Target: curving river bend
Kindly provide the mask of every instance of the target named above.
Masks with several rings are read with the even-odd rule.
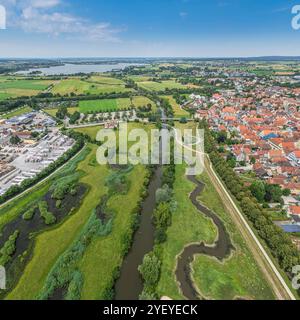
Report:
[[[205,184],[201,182],[194,176],[188,176],[188,179],[196,185],[196,187],[189,197],[191,201],[198,211],[206,215],[207,217],[212,219],[218,230],[218,237],[213,246],[204,243],[194,244],[185,247],[183,251],[178,258],[176,272],[175,271],[176,277],[183,295],[190,300],[202,299],[195,286],[191,277],[191,264],[194,260],[195,255],[202,254],[212,257],[214,257],[221,261],[228,257],[234,249],[229,235],[226,230],[225,226],[221,219],[213,212],[201,204],[196,198],[204,191]]]

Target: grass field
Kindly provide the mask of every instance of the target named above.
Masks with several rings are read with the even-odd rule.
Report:
[[[102,76],[92,76],[87,79],[88,82],[93,82],[101,84],[110,85],[124,85],[124,82],[122,80],[114,78]]]
[[[145,82],[150,81],[150,77],[142,75],[132,75],[128,76],[128,78],[136,82]]]
[[[108,203],[108,207],[115,212],[112,231],[107,237],[95,239],[88,248],[79,266],[80,269],[84,276],[84,282],[82,294],[82,300],[100,300],[104,298],[105,290],[107,286],[109,286],[113,279],[112,271],[117,267],[121,265],[123,258],[122,254],[123,238],[128,232],[130,227],[130,223],[132,212],[136,206],[139,199],[139,193],[144,181],[146,167],[140,166],[136,166],[130,174],[128,178],[130,182],[130,191],[125,195],[118,195],[111,198]]]
[[[179,118],[183,117],[190,118],[190,114],[186,111],[180,108],[180,105],[178,105],[175,99],[171,96],[161,96],[161,98],[167,99],[170,104],[171,105],[174,112],[174,116],[175,118]]]
[[[28,113],[32,111],[32,108],[28,107],[24,107],[22,108],[21,108],[12,112],[8,113],[4,115],[0,116],[0,120],[1,118],[4,119],[9,119],[13,117],[22,115],[23,114]]]
[[[174,186],[174,198],[177,203],[177,208],[172,217],[172,223],[167,232],[167,240],[163,245],[163,257],[161,275],[157,290],[159,296],[167,296],[176,300],[184,298],[179,291],[174,272],[176,267],[176,258],[182,251],[185,246],[191,243],[204,241],[209,244],[212,244],[217,236],[217,230],[211,221],[199,213],[188,198],[189,193],[193,191],[195,187],[194,184],[187,180],[185,176],[185,165],[178,165],[176,168],[176,180]]]
[[[205,173],[201,175],[200,180],[206,183],[206,187],[199,200],[219,215],[225,223],[227,231],[230,233],[236,250],[230,258],[222,263],[213,258],[201,255],[196,256],[193,266],[193,278],[202,295],[209,299],[233,299],[239,297],[251,299],[274,299],[273,293],[267,284],[254,260],[241,235],[224,209],[222,202]],[[211,244],[214,240],[216,236],[216,227],[195,209],[188,198],[189,193],[196,187],[186,179],[183,166],[176,166],[176,180],[174,188],[175,194],[175,198],[178,203],[178,207],[173,216],[173,221],[171,226],[168,231],[168,240],[163,246],[163,261],[161,277],[158,287],[158,292],[160,296],[166,295],[174,299],[183,299],[179,291],[174,274],[174,270],[176,265],[176,257],[182,250],[184,246],[190,243],[203,241],[207,244]],[[194,238],[188,238],[187,234],[194,234]]]
[[[93,139],[95,139],[100,129],[103,129],[103,126],[98,125],[96,126],[87,127],[81,128],[76,128],[75,131],[78,132],[85,134],[87,134]],[[144,129],[148,134],[150,131],[150,130],[155,128],[155,126],[153,125],[143,124],[132,122],[131,122],[127,124],[128,126],[128,132],[130,132],[130,130],[137,129]],[[119,135],[117,131],[117,142],[118,144]]]
[[[151,100],[145,97],[140,96],[136,96],[131,99],[127,98],[112,99],[94,100],[84,101],[80,101],[79,106],[79,110],[83,113],[87,113],[95,111],[97,112],[112,111],[122,110],[130,108],[133,104],[134,107],[147,106],[145,105],[150,104],[154,107],[155,105]]]
[[[189,87],[176,82],[175,80],[166,80],[168,81],[157,82],[149,81],[145,81],[137,82],[138,86],[146,90],[151,91],[163,91],[167,89],[185,89]]]
[[[41,290],[50,271],[57,260],[73,243],[89,218],[93,209],[98,205],[101,197],[108,192],[104,182],[110,171],[109,166],[100,166],[95,161],[97,146],[89,144],[90,152],[79,164],[77,170],[82,173],[80,182],[87,185],[89,189],[79,208],[60,225],[37,235],[34,241],[34,246],[31,259],[28,263],[17,285],[6,298],[12,300],[35,299]],[[122,252],[123,238],[129,230],[132,211],[136,206],[139,199],[140,190],[143,184],[146,171],[144,166],[136,166],[129,174],[129,192],[125,195],[115,195],[108,201],[107,205],[115,214],[112,232],[107,236],[94,239],[78,265],[84,276],[83,299],[101,299],[104,295],[104,290],[113,278],[113,271],[115,267],[121,265],[123,257]],[[21,198],[6,206],[0,212],[0,226],[4,225],[21,214],[23,208],[34,200],[45,194],[51,185],[51,181],[48,181]],[[145,127],[144,125],[132,123],[131,128]],[[91,128],[84,128],[86,132]],[[147,130],[153,127],[148,125]]]
[[[0,100],[3,100],[9,98],[14,98],[22,96],[31,96],[36,95],[41,92],[47,89],[51,84],[55,83],[54,81],[42,80],[37,79],[37,80],[12,79],[6,79],[2,78],[2,80],[0,83]]]
[[[46,109],[42,110],[44,111],[50,115],[50,116],[55,117],[58,110],[57,108],[53,108],[51,109]],[[68,113],[71,114],[72,114],[77,111],[79,111],[79,108],[77,107],[69,107],[71,108],[66,108],[68,109]]]
[[[199,198],[201,202],[211,209],[225,222],[226,228],[229,232],[236,250],[231,258],[222,263],[216,260],[206,256],[197,256],[193,265],[193,276],[197,285],[206,298],[220,300],[230,300],[240,297],[248,299],[254,299],[258,300],[267,299],[274,299],[274,296],[255,261],[242,236],[226,211],[221,199],[205,173],[200,176],[200,180],[206,184],[206,186],[202,194]]]
[[[125,82],[118,83],[112,82],[112,78],[108,78],[107,82],[93,82],[89,80],[82,80],[79,78],[68,78],[70,79],[63,80],[58,83],[54,87],[51,92],[54,94],[68,95],[72,93],[77,95],[82,94],[98,94],[113,93],[113,92],[117,93],[128,92],[132,91],[131,89],[125,88]],[[105,81],[106,78],[100,78],[99,81]]]
[[[93,166],[89,165],[91,159],[95,157],[96,146],[91,146],[92,150],[83,162],[80,163],[78,170],[82,170],[85,174],[79,181],[91,187],[84,199],[79,209],[60,226],[52,230],[43,233],[37,236],[35,240],[35,244],[32,258],[26,267],[22,276],[16,288],[8,295],[7,299],[35,299],[41,289],[50,270],[58,258],[72,243],[90,216],[91,212],[97,206],[100,198],[106,193],[105,178],[108,173],[108,168],[105,166]]]

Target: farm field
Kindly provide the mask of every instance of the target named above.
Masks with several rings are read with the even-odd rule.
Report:
[[[161,96],[161,98],[167,99],[170,104],[171,105],[174,112],[174,116],[175,118],[179,118],[183,117],[190,118],[190,114],[186,111],[180,108],[180,106],[172,96]]]
[[[100,76],[101,75],[97,76],[92,76],[88,77],[86,81],[89,82],[93,82],[101,84],[110,85],[124,85],[124,81],[123,80],[110,77],[104,76]]]
[[[4,79],[2,78],[0,82],[0,100],[3,100],[9,98],[14,98],[24,96],[33,96],[45,90],[51,85],[56,82],[55,81],[47,80],[38,80],[40,79],[35,80],[13,79],[7,78],[9,79]]]
[[[128,77],[128,78],[136,82],[145,82],[150,81],[151,77],[146,76],[142,75],[131,75],[129,76]]]
[[[51,92],[54,94],[67,95],[71,94],[80,95],[96,94],[117,93],[130,92],[133,90],[125,87],[125,82],[117,82],[112,80],[112,78],[101,78],[97,80],[97,82],[93,82],[89,80],[83,80],[79,78],[70,78],[65,80],[61,80],[58,84],[55,85]]]
[[[137,108],[137,107],[146,106],[147,104],[151,104],[154,108],[155,105],[151,100],[145,97],[140,96],[132,97],[132,101],[130,98],[108,99],[98,100],[80,101],[79,105],[79,109],[81,113],[100,112],[114,111],[127,109],[133,106]]]
[[[161,91],[165,91],[167,89],[185,89],[189,87],[179,83],[174,80],[166,80],[168,81],[157,82],[149,81],[145,81],[137,82],[138,86],[146,90],[153,91],[157,91],[157,92]]]
[[[194,263],[192,265],[192,277],[197,287],[203,296],[209,299],[234,299],[238,297],[253,299],[274,299],[273,293],[269,288],[253,257],[239,232],[224,209],[222,202],[205,173],[200,176],[200,181],[206,182],[206,187],[199,199],[202,203],[215,212],[223,221],[232,239],[235,249],[232,256],[222,263],[213,258],[202,255],[196,255]],[[182,299],[183,297],[178,287],[174,272],[176,265],[177,257],[188,244],[204,242],[208,245],[213,244],[217,236],[217,230],[212,221],[199,213],[189,199],[190,192],[194,190],[196,186],[186,179],[184,166],[176,166],[176,179],[174,187],[175,199],[178,203],[178,207],[173,215],[173,221],[167,232],[168,237],[167,242],[163,244],[163,256],[161,277],[157,289],[159,296],[163,296],[167,295],[173,299]]]

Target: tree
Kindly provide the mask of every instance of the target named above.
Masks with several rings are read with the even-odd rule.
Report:
[[[262,181],[258,180],[258,181],[253,182],[250,187],[251,192],[254,197],[260,202],[263,203],[266,195],[265,185]]]
[[[217,140],[219,144],[221,143],[225,143],[225,142],[227,139],[227,133],[224,131],[220,131],[222,132],[218,132],[217,135]]]
[[[56,117],[62,120],[64,120],[67,115],[68,115],[68,111],[67,107],[63,106],[61,107],[60,107],[56,114]]]
[[[21,143],[21,139],[17,136],[12,136],[10,139],[10,143],[14,145],[17,145]]]
[[[171,223],[171,216],[170,207],[168,203],[160,203],[154,213],[154,218],[157,228],[161,228],[159,227],[166,229]]]
[[[154,253],[150,253],[146,255],[145,254],[142,265],[139,266],[138,269],[142,276],[145,282],[145,286],[147,286],[151,288],[155,287],[159,279],[161,262],[155,255]]]
[[[282,191],[279,185],[275,185],[267,184],[266,187],[266,193],[265,200],[268,202],[281,202],[282,192]]]
[[[250,156],[250,162],[253,166],[256,162],[256,159],[252,156]]]
[[[282,195],[285,196],[290,196],[291,194],[291,190],[289,189],[285,189],[282,191]]]
[[[157,203],[168,202],[171,200],[172,196],[172,191],[166,183],[164,186],[156,191],[156,201]]]

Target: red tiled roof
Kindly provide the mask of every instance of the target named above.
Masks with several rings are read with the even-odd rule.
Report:
[[[290,206],[289,209],[290,207],[290,212],[295,215],[300,215],[300,206]]]

